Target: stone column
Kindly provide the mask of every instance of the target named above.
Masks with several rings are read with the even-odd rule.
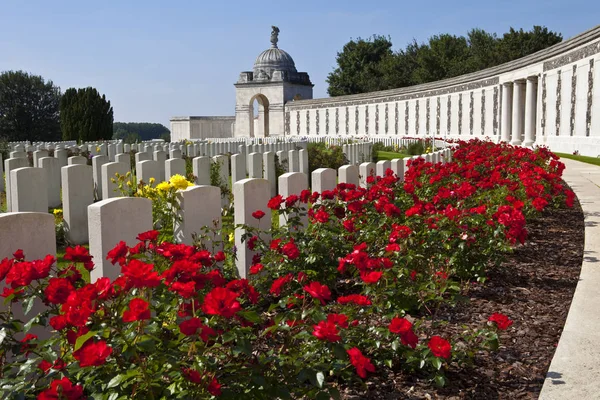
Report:
[[[537,77],[533,76],[527,78],[526,84],[525,115],[524,139],[523,146],[530,147],[533,145],[536,139],[537,113]]]
[[[511,138],[512,124],[512,115],[513,93],[512,82],[506,82],[502,84],[502,97],[501,120],[501,141],[505,142],[509,142]]]
[[[525,81],[521,80],[515,81],[513,86],[512,127],[512,131],[511,142],[509,142],[513,145],[521,145],[523,137],[524,113],[525,104],[524,103],[524,95]]]

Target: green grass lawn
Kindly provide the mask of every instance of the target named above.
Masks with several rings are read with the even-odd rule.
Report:
[[[388,151],[379,151],[378,150],[377,155],[378,160],[384,160],[401,159],[405,157],[408,157],[409,155],[405,153],[392,152]]]
[[[599,166],[600,166],[600,158],[586,156],[576,155],[564,153],[560,153],[556,152],[555,154],[562,158],[565,158],[574,160]]]

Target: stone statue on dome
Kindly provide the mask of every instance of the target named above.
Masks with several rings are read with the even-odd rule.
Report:
[[[273,48],[277,48],[278,39],[278,35],[280,31],[278,27],[276,26],[272,26],[271,38],[270,39]]]

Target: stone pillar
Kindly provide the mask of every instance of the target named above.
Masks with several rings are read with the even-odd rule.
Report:
[[[94,189],[94,195],[95,199],[99,200],[103,199],[102,180],[102,169],[101,169],[103,165],[109,162],[109,157],[100,155],[92,157],[92,169]]]
[[[343,183],[352,184],[358,187],[359,185],[359,169],[356,165],[350,164],[352,165],[345,165],[339,168],[338,171],[339,179],[339,183]]]
[[[61,168],[61,175],[63,192],[63,217],[66,228],[66,234],[70,242],[77,244],[87,243],[88,239],[88,230],[87,209],[89,205],[93,203],[94,198],[93,194],[94,190],[92,176],[92,167],[85,165],[71,165]],[[98,261],[95,258],[94,262]]]
[[[270,193],[271,197],[277,196],[277,175],[275,163],[275,152],[269,151],[263,154],[263,165],[264,171],[263,178],[269,181],[270,187]]]
[[[192,162],[193,170],[193,174],[196,178],[196,185],[210,185],[211,183],[210,179],[211,159],[207,156],[201,156],[193,159]]]
[[[261,179],[244,179],[233,184],[234,208],[234,225],[243,224],[250,227],[260,228],[266,231],[270,230],[271,226],[271,211],[267,206],[270,196],[270,190],[268,181]],[[235,245],[237,249],[237,257],[236,264],[241,278],[249,278],[249,270],[254,252],[247,248],[247,244],[241,240],[246,230],[236,226],[235,231]],[[262,210],[266,215],[259,221],[251,215],[257,210]]]
[[[118,190],[118,183],[113,183],[111,179],[117,179],[116,174],[124,176],[129,172],[129,165],[127,164],[116,162],[112,162],[101,165],[101,170],[102,194],[102,199],[107,199],[117,197],[121,197],[122,195]]]
[[[538,88],[537,77],[533,76],[527,78],[526,85],[525,115],[524,138],[523,146],[532,147],[536,139],[537,113],[537,90]]]
[[[186,161],[181,158],[170,159],[165,161],[165,180],[168,181],[173,175],[177,175],[186,176]]]
[[[513,82],[506,82],[502,84],[502,97],[501,120],[501,141],[508,143],[511,139],[512,126],[513,102]]]
[[[38,160],[39,168],[43,169],[46,175],[46,179],[48,192],[48,204],[50,208],[55,208],[61,206],[61,173],[58,159],[51,157],[43,157]]]
[[[28,167],[14,169],[10,171],[11,177],[11,210],[14,212],[48,212],[48,194],[46,173],[42,168]]]
[[[524,115],[524,110],[525,106],[524,101],[524,96],[525,82],[521,80],[514,81],[513,89],[512,124],[512,128],[511,145],[521,145],[523,137]]]
[[[121,268],[117,265],[113,265],[106,259],[107,253],[117,245],[120,241],[124,241],[128,246],[134,246],[137,242],[136,238],[139,234],[153,229],[152,214],[152,200],[145,198],[124,197],[104,200],[88,206],[88,225],[94,228],[89,231],[90,252],[95,263],[95,268],[90,274],[90,282],[94,283],[99,277],[107,277],[113,280],[120,274]],[[155,161],[142,161],[146,163]]]
[[[213,248],[214,244],[210,243],[214,240],[218,242],[221,240],[220,236],[214,237],[213,235],[203,231],[202,227],[207,227],[211,229],[221,229],[221,193],[220,188],[206,185],[188,187],[187,189],[178,191],[177,196],[179,206],[178,217],[174,225],[174,237],[176,242],[191,245],[193,241],[192,234],[208,234],[208,237],[203,239],[202,242],[207,248],[213,252],[223,249],[221,245],[217,248]]]

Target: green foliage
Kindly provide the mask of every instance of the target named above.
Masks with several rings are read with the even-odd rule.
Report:
[[[316,168],[331,168],[336,170],[340,167],[347,164],[348,162],[342,150],[342,146],[329,146],[323,142],[317,143],[309,143],[307,148],[308,152],[310,175]]]
[[[166,141],[170,141],[170,132],[168,128],[163,125],[158,123],[136,122],[113,122],[113,139],[122,139],[129,144],[146,140],[159,139],[163,139]]]
[[[337,68],[327,76],[327,81],[329,85],[328,92],[330,96],[338,96],[403,87],[445,79],[477,71],[517,59],[536,52],[558,43],[562,40],[561,34],[550,31],[545,27],[536,26],[530,31],[511,29],[500,38],[481,29],[472,29],[464,36],[441,34],[430,37],[427,43],[418,43],[415,39],[404,48],[394,52],[389,37],[376,35],[366,40],[360,38],[349,41],[337,55]]]
[[[105,95],[100,96],[99,92],[94,88],[88,87],[84,89],[69,88],[64,94],[60,103],[60,121],[63,138],[63,140],[76,140],[79,142],[101,140],[107,140],[112,138],[113,111],[109,101],[107,101]]]
[[[23,71],[8,71],[0,73],[0,139],[8,141],[52,141],[59,140],[61,136],[59,114],[60,88],[54,85],[52,81],[45,81],[41,76],[31,75]]]

